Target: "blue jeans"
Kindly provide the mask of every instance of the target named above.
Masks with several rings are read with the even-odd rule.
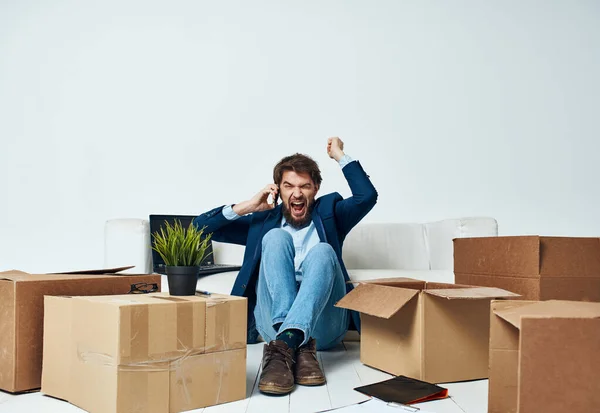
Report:
[[[287,329],[297,329],[304,332],[303,346],[311,338],[315,338],[318,350],[330,348],[340,343],[349,326],[349,310],[333,307],[346,293],[344,278],[334,250],[329,244],[321,242],[310,249],[301,265],[302,281],[296,282],[294,263],[295,251],[292,236],[282,229],[273,229],[263,237],[261,262],[257,287],[257,302],[254,312],[257,330],[265,341],[269,342],[275,339],[277,334]],[[273,326],[282,323],[277,332]]]

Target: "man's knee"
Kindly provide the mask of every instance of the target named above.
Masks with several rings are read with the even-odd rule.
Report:
[[[280,228],[276,228],[271,230],[263,237],[262,241],[262,245],[263,251],[265,248],[282,247],[288,244],[293,244],[293,239],[290,233]]]
[[[314,252],[318,254],[323,256],[327,256],[335,258],[336,256],[335,252],[333,248],[330,244],[324,242],[320,242],[317,244],[312,248],[311,249],[311,253],[314,249]]]
[[[321,266],[329,266],[333,268],[337,263],[337,257],[335,252],[332,246],[328,243],[320,242],[311,248],[307,255],[306,259],[313,264]]]

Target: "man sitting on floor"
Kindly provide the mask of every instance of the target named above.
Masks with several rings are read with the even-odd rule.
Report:
[[[248,297],[248,343],[256,342],[258,332],[267,343],[264,348],[259,388],[263,393],[286,394],[292,391],[296,383],[302,385],[320,385],[325,383],[325,378],[317,360],[316,351],[333,347],[341,342],[352,321],[356,330],[360,329],[359,314],[333,306],[352,288],[341,256],[343,241],[352,228],[373,208],[377,199],[377,192],[359,163],[343,153],[343,141],[336,137],[328,139],[327,154],[339,163],[353,195],[345,200],[338,192],[315,198],[322,180],[317,163],[306,155],[296,154],[283,158],[273,169],[273,183],[266,186],[251,199],[237,204],[219,207],[195,218],[194,224],[211,234],[214,241],[246,245],[243,263],[232,290],[232,295]],[[276,204],[279,197],[283,204]]]

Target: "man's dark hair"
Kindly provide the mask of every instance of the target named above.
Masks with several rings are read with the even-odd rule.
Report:
[[[273,179],[275,184],[279,186],[281,184],[283,173],[286,171],[293,171],[297,173],[305,173],[309,175],[316,186],[320,187],[322,180],[321,174],[317,163],[313,159],[306,155],[297,153],[283,158],[279,162],[274,168],[273,173]]]

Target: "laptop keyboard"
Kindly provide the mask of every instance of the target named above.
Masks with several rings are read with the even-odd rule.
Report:
[[[233,271],[239,271],[241,268],[241,266],[222,264],[210,264],[212,265],[200,266],[199,275],[200,276],[215,274],[224,272]]]
[[[221,268],[228,267],[235,267],[234,265],[224,264],[213,264],[209,265],[199,266],[200,270],[207,269]]]

